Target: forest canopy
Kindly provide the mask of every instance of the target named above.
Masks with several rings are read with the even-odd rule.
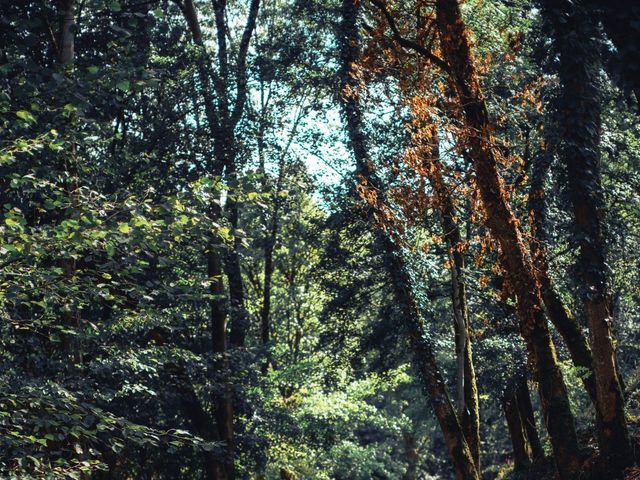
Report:
[[[0,2],[0,479],[400,480],[638,479],[640,470],[640,5],[632,0],[21,0]]]

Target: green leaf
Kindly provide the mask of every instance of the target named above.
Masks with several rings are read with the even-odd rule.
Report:
[[[25,110],[20,110],[16,112],[16,116],[22,120],[28,123],[36,123],[36,120],[34,116],[29,112]]]
[[[67,104],[65,104],[63,108],[63,115],[68,118],[69,117],[76,112],[77,109],[76,108],[73,104],[69,103]]]
[[[120,223],[118,229],[121,233],[125,234],[129,234],[131,232],[131,228],[129,224],[125,223]]]
[[[121,90],[121,91],[125,92],[129,91],[130,87],[130,83],[129,80],[120,80],[116,85],[117,89]]]
[[[6,218],[5,221],[5,223],[10,229],[15,230],[21,230],[21,226],[20,223],[15,220],[11,218]]]

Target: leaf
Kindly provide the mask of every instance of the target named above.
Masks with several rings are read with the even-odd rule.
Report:
[[[34,116],[29,112],[25,110],[20,110],[16,112],[16,116],[22,120],[28,123],[36,123],[36,120]]]
[[[11,218],[6,218],[5,221],[5,223],[10,229],[15,230],[21,230],[21,226],[20,223],[15,220]]]
[[[116,84],[116,88],[124,92],[128,92],[130,89],[130,84],[129,80],[121,80]]]
[[[215,450],[216,446],[217,445],[213,442],[206,442],[202,444],[202,449],[207,452],[211,452],[211,451]]]
[[[131,232],[131,228],[129,224],[125,223],[120,223],[118,229],[121,233],[125,234],[129,234]]]

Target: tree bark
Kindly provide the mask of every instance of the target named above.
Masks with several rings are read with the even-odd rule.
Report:
[[[465,140],[471,156],[476,176],[476,180],[485,213],[485,224],[500,245],[502,265],[516,294],[521,333],[526,343],[537,377],[545,420],[550,436],[558,471],[563,479],[572,479],[577,477],[579,471],[578,444],[567,392],[543,311],[540,290],[531,259],[526,249],[517,220],[510,207],[497,166],[497,152],[493,146],[492,126],[476,72],[468,37],[457,0],[436,0],[436,20],[439,31],[441,48],[449,68],[450,81],[458,97],[462,108],[464,124],[471,134]]]
[[[214,398],[214,413],[217,438],[225,442],[225,459],[219,456],[207,455],[205,461],[208,466],[205,471],[208,480],[232,480],[234,476],[234,465],[233,406],[230,386],[226,380],[229,373],[229,366],[227,352],[227,324],[228,320],[225,297],[225,288],[223,279],[222,246],[220,241],[216,240],[217,232],[212,231],[206,246],[207,273],[210,283],[209,292],[211,296],[210,305],[210,328],[214,361],[212,367],[222,371],[225,384],[222,389],[223,393]],[[200,49],[197,64],[208,124],[218,150],[225,147],[218,141],[220,128],[218,115],[210,88],[212,74],[208,56],[204,47],[204,42],[196,10],[192,0],[185,0],[184,4],[180,2],[176,2],[180,8],[190,29],[193,41]],[[212,222],[218,222],[222,216],[219,193],[212,192],[213,198],[209,205],[209,215]],[[225,165],[217,156],[207,167],[215,177],[221,177]]]
[[[475,462],[466,440],[463,430],[450,399],[436,360],[432,345],[426,335],[424,322],[418,305],[412,293],[410,279],[402,258],[402,253],[399,248],[389,236],[381,233],[383,246],[387,259],[387,263],[397,299],[402,313],[403,321],[408,333],[417,367],[444,437],[457,480],[479,479],[479,474],[475,466]]]
[[[251,37],[255,27],[260,1],[251,0],[248,14],[239,47],[235,70],[236,94],[235,101],[230,107],[229,94],[229,62],[226,44],[227,29],[225,13],[226,1],[214,1],[214,14],[216,22],[218,49],[217,53],[218,71],[214,70],[206,50],[202,32],[193,0],[174,0],[182,12],[189,27],[193,41],[200,49],[197,65],[208,125],[213,139],[214,157],[208,166],[209,174],[221,179],[225,171],[231,188],[238,187],[235,142],[235,128],[243,113],[247,95],[246,70],[246,57]],[[222,245],[213,239],[208,241],[206,251],[208,276],[211,282],[210,291],[212,297],[210,304],[212,346],[215,359],[214,366],[222,371],[225,384],[222,392],[215,401],[214,413],[219,436],[226,444],[226,455],[217,461],[222,463],[213,479],[232,480],[235,476],[234,462],[235,448],[234,429],[234,412],[232,387],[228,382],[229,368],[227,332],[229,315],[231,319],[229,338],[232,345],[243,346],[248,324],[248,316],[244,304],[244,290],[240,265],[239,251],[240,241],[237,235],[239,214],[235,191],[229,193],[226,209],[235,238],[233,246],[227,254],[223,265]],[[217,193],[209,206],[211,222],[217,222],[224,216]],[[225,306],[224,272],[228,278],[230,307],[227,313]],[[217,93],[215,100],[212,89]]]
[[[529,390],[526,377],[523,376],[518,382],[516,393],[516,398],[521,418],[525,428],[526,437],[534,460],[544,458],[544,453],[537,429]]]
[[[75,29],[76,25],[75,16],[76,0],[61,0],[59,4],[58,12],[59,18],[59,29],[57,35],[57,42],[56,59],[60,66],[71,76],[72,70],[69,66],[74,62],[75,54]],[[77,185],[78,170],[76,163],[77,143],[72,129],[77,122],[77,117],[73,112],[69,118],[70,134],[70,145],[61,168],[72,174],[73,182],[65,183],[64,188],[72,206],[70,214],[70,218],[76,218],[78,214],[77,194],[74,190]],[[75,364],[80,364],[83,360],[82,351],[78,337],[64,333],[62,337],[62,344]],[[80,310],[69,306],[62,314],[64,325],[78,333],[81,323]],[[66,281],[71,285],[74,281],[74,277],[77,270],[76,260],[69,258],[65,258],[60,261]]]
[[[458,411],[467,442],[471,451],[477,470],[480,471],[480,444],[479,401],[477,384],[473,359],[470,335],[466,288],[464,276],[465,262],[464,255],[461,250],[462,238],[456,217],[455,206],[449,190],[442,176],[443,167],[439,157],[439,142],[436,134],[433,156],[429,160],[430,165],[426,165],[425,172],[436,195],[439,209],[443,234],[449,250],[449,258],[451,266],[452,307],[454,319],[454,330],[456,338],[456,352],[458,367]]]
[[[241,268],[240,257],[241,238],[238,233],[239,225],[239,205],[236,197],[239,193],[235,161],[235,154],[227,165],[227,177],[229,181],[230,192],[228,193],[226,209],[233,236],[233,244],[227,253],[225,264],[225,270],[228,280],[230,307],[230,330],[229,334],[230,344],[235,347],[244,347],[246,336],[249,325],[249,316],[245,304],[245,291]],[[234,141],[233,134],[229,134],[230,141]]]
[[[624,410],[624,401],[616,369],[615,350],[613,346],[611,325],[613,320],[610,305],[606,274],[604,227],[604,197],[601,184],[601,162],[599,149],[601,125],[598,80],[600,62],[596,23],[583,6],[566,0],[545,0],[543,4],[554,29],[556,44],[560,57],[559,76],[562,86],[562,97],[560,111],[563,144],[561,158],[567,169],[569,192],[573,208],[575,235],[579,249],[578,262],[578,274],[581,285],[581,295],[589,330],[596,384],[596,404],[599,415],[598,432],[600,450],[611,478],[622,478],[623,470],[633,462]]]
[[[60,0],[59,18],[60,16],[58,39],[57,37],[58,45],[57,51],[58,57],[59,64],[66,65],[72,63],[74,59],[75,39],[75,29],[76,25],[75,18],[75,10],[76,4],[75,0]]]
[[[210,241],[207,248],[207,272],[210,282],[210,294],[212,298],[210,302],[210,318],[212,341],[212,350],[214,357],[213,368],[223,371],[220,377],[224,383],[221,394],[217,395],[214,402],[215,425],[218,433],[218,438],[225,442],[225,458],[215,458],[216,467],[207,471],[215,472],[215,476],[207,477],[213,480],[232,480],[234,476],[234,467],[233,463],[234,453],[233,408],[232,389],[227,380],[230,372],[227,341],[227,324],[228,318],[225,307],[225,294],[221,256],[219,251],[221,247],[217,242]],[[213,202],[212,209],[214,218],[218,218],[220,214],[218,205]]]
[[[411,432],[407,431],[403,431],[402,436],[403,436],[405,456],[407,467],[402,480],[417,480],[417,471],[419,460],[419,455],[415,435]]]
[[[547,254],[546,213],[545,203],[544,180],[551,163],[551,153],[543,152],[533,163],[532,167],[528,206],[531,222],[533,240],[532,247],[532,252],[541,288],[542,296],[548,317],[561,335],[566,344],[573,362],[575,366],[586,369],[587,374],[581,376],[582,383],[595,406],[596,403],[596,382],[593,367],[592,353],[578,320],[573,315],[562,301],[559,295],[554,288],[548,272]]]
[[[524,422],[518,407],[516,392],[513,387],[509,387],[505,393],[503,400],[503,408],[513,448],[514,471],[523,472],[528,470],[531,464],[527,443],[526,430]]]
[[[202,32],[193,0],[174,0],[182,12],[191,32],[194,43],[200,47],[198,62],[198,69],[207,120],[214,144],[214,158],[209,167],[210,174],[220,178],[225,174],[232,191],[228,195],[225,213],[229,220],[234,236],[234,244],[225,256],[224,270],[228,279],[230,327],[230,345],[243,347],[249,323],[249,317],[245,304],[244,288],[241,270],[239,249],[241,242],[237,235],[239,216],[239,205],[236,198],[238,184],[237,159],[235,129],[243,114],[247,95],[246,58],[250,41],[256,24],[260,4],[260,0],[251,0],[236,58],[234,73],[235,87],[235,100],[230,102],[230,74],[229,55],[227,44],[226,1],[214,1],[214,12],[217,35],[217,72],[211,64],[212,60],[206,51]]]
[[[478,480],[479,476],[475,464],[437,364],[431,343],[425,334],[424,325],[419,307],[412,293],[410,279],[405,267],[401,250],[388,234],[376,228],[376,234],[387,257],[387,266],[414,354],[415,364],[419,372],[444,436],[457,480]],[[356,176],[381,195],[385,194],[372,168],[369,159],[363,127],[362,116],[357,98],[357,83],[351,73],[359,54],[359,38],[357,26],[358,5],[352,0],[342,0],[342,23],[338,38],[341,51],[341,68],[340,75],[342,90],[342,107],[350,143],[357,165]],[[380,213],[381,202],[369,207],[369,213],[372,220],[375,213]]]
[[[640,12],[637,7],[637,0],[587,0],[587,4],[597,13],[602,21],[602,25],[608,38],[613,44],[615,48],[614,76],[619,76],[623,87],[635,96],[640,114],[640,51],[636,45],[640,45],[640,29],[636,26],[640,20]]]
[[[262,305],[260,310],[261,332],[261,340],[263,347],[267,349],[266,354],[266,359],[263,370],[265,373],[272,364],[272,358],[269,345],[271,340],[270,336],[271,326],[270,322],[271,304],[271,291],[274,268],[273,259],[279,225],[278,220],[279,208],[280,204],[277,197],[279,192],[280,180],[284,166],[281,164],[276,190],[273,197],[274,207],[267,237],[265,240],[264,251],[264,283]]]

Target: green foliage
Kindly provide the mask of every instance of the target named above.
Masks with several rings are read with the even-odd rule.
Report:
[[[233,81],[221,88],[224,75],[234,76],[248,2],[228,2],[226,38],[232,60],[224,71],[211,2],[196,1],[205,47],[195,45],[179,1],[87,0],[76,5],[74,62],[60,66],[56,55],[61,2],[1,2],[0,16],[0,477],[9,479],[204,478],[209,460],[221,461],[227,453],[218,433],[216,404],[228,396],[234,408],[236,478],[334,480],[400,479],[452,477],[447,449],[415,368],[385,252],[375,228],[394,230],[422,317],[451,397],[455,398],[457,369],[452,314],[450,257],[432,187],[402,160],[410,143],[411,112],[402,88],[433,101],[438,114],[451,99],[444,84],[432,92],[397,73],[409,64],[426,69],[409,51],[396,56],[390,37],[379,52],[373,37],[381,17],[369,2],[363,2],[362,33],[370,43],[356,76],[362,87],[363,129],[372,146],[370,161],[390,194],[389,213],[395,222],[371,221],[357,196],[349,143],[341,120],[337,72],[338,1],[263,1],[247,55],[247,101],[230,140],[217,132],[209,108],[233,108],[239,96]],[[553,110],[558,94],[555,59],[549,55],[550,39],[539,10],[529,0],[464,2],[464,16],[475,36],[476,55],[504,163],[501,168],[514,210],[530,234],[527,167],[548,147],[559,143]],[[482,468],[486,478],[509,478],[511,446],[501,407],[507,385],[516,377],[530,374],[505,273],[496,267],[500,253],[479,220],[473,174],[464,160],[464,146],[456,140],[458,119],[442,117],[442,160],[464,242],[466,292],[481,407]],[[631,433],[637,437],[640,414],[637,318],[640,313],[639,245],[640,131],[636,106],[618,86],[619,64],[610,78],[603,76],[602,182],[607,201],[607,244],[620,368],[627,384]],[[571,268],[575,260],[564,174],[555,162],[543,182],[547,193],[549,235],[545,246],[553,281],[564,301],[581,320],[580,289]],[[580,381],[586,372],[573,366],[560,337],[553,333],[581,435],[593,440],[594,415]],[[214,353],[211,313],[217,305],[224,311],[230,340],[240,310],[247,310],[246,342]],[[414,31],[414,2],[394,2],[402,33]],[[232,262],[237,257],[243,291],[241,308],[231,302]],[[221,278],[209,276],[212,250],[223,266]],[[233,152],[234,161],[219,169],[221,143]],[[269,283],[269,308],[265,323],[265,291]],[[441,72],[433,74],[435,83],[445,80]]]

